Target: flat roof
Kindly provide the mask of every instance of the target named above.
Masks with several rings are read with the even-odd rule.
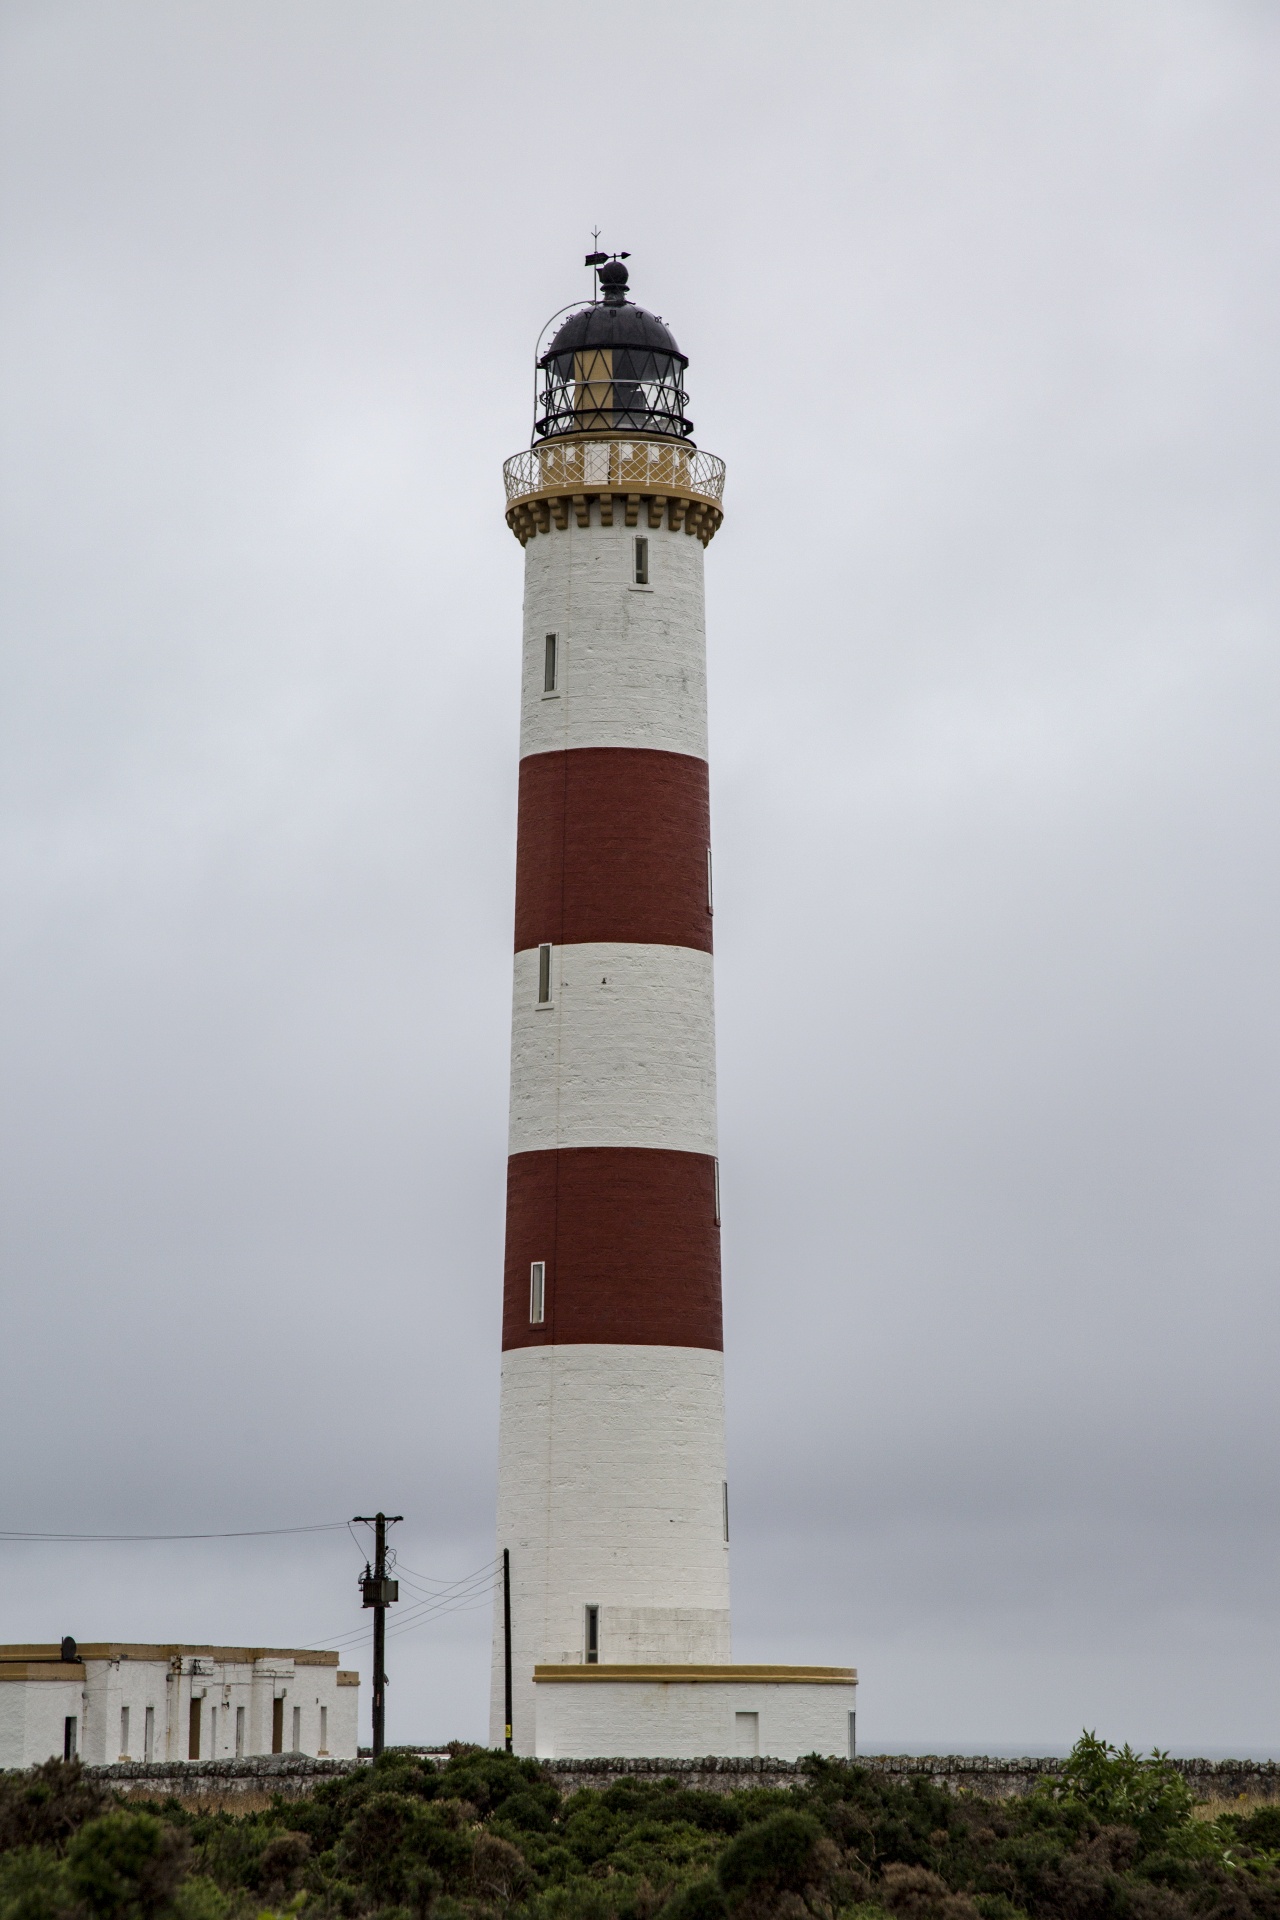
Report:
[[[85,1677],[85,1666],[80,1662],[64,1662],[59,1659],[55,1661],[0,1661],[0,1682],[29,1681],[82,1682]]]
[[[198,1657],[239,1664],[250,1664],[263,1659],[287,1660],[298,1666],[337,1667],[340,1659],[337,1651],[179,1643],[163,1644],[137,1643],[78,1643],[76,1648],[77,1662],[111,1660],[169,1661],[177,1657]],[[0,1664],[14,1662],[61,1662],[61,1643],[0,1644]]]
[[[534,1666],[534,1683],[615,1682],[677,1684],[834,1685],[857,1685],[857,1672],[854,1668],[728,1664],[718,1665],[633,1665],[565,1664]]]

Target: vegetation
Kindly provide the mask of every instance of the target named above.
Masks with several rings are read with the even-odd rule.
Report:
[[[1280,1920],[1280,1806],[1198,1818],[1186,1783],[1160,1752],[1144,1758],[1085,1735],[1058,1780],[1019,1800],[999,1801],[950,1794],[922,1778],[889,1778],[859,1767],[812,1760],[801,1786],[714,1794],[666,1782],[627,1782],[562,1797],[535,1762],[461,1747],[441,1770],[394,1750],[360,1773],[325,1780],[311,1797],[248,1813],[194,1812],[175,1802],[121,1805],[71,1763],[51,1762],[32,1772],[0,1775],[0,1920],[258,1920],[262,1915],[334,1920],[1225,1920]]]

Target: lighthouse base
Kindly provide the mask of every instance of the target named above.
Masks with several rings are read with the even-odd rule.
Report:
[[[536,1700],[535,1753],[542,1759],[756,1757],[795,1760],[812,1753],[843,1759],[853,1758],[857,1677],[855,1669],[725,1665],[704,1666],[538,1666],[534,1672]]]

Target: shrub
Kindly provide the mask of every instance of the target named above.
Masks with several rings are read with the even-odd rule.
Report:
[[[806,1813],[783,1811],[746,1830],[726,1846],[717,1866],[721,1886],[727,1894],[776,1894],[786,1892],[801,1894],[825,1876],[836,1862],[835,1850],[816,1820]]]
[[[86,1823],[71,1842],[67,1855],[67,1883],[76,1897],[97,1920],[151,1920],[169,1904],[182,1876],[186,1862],[187,1844],[185,1833],[152,1814],[120,1810]]]
[[[80,1761],[50,1760],[25,1772],[0,1773],[0,1852],[31,1846],[62,1847],[86,1821],[107,1812],[112,1802],[107,1791],[84,1777]]]

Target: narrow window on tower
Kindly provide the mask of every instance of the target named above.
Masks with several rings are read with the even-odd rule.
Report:
[[[540,945],[538,961],[538,1005],[543,1006],[551,1005],[552,945],[549,943]]]
[[[643,585],[649,584],[649,559],[648,554],[649,544],[646,537],[636,537],[634,543],[634,584]]]
[[[709,914],[714,914],[712,852],[708,847],[707,852],[707,910]]]
[[[718,1158],[713,1161],[714,1187],[714,1223],[718,1228],[721,1224],[720,1172]]]
[[[544,677],[544,695],[556,694],[558,688],[558,638],[556,633],[548,632],[545,636]]]
[[[599,1660],[599,1605],[588,1605],[585,1609],[585,1664],[597,1664]]]
[[[722,1501],[723,1537],[725,1542],[729,1542],[729,1514],[727,1481],[722,1481]]]
[[[545,1316],[545,1263],[541,1261],[531,1262],[530,1275],[530,1325],[543,1325]]]

